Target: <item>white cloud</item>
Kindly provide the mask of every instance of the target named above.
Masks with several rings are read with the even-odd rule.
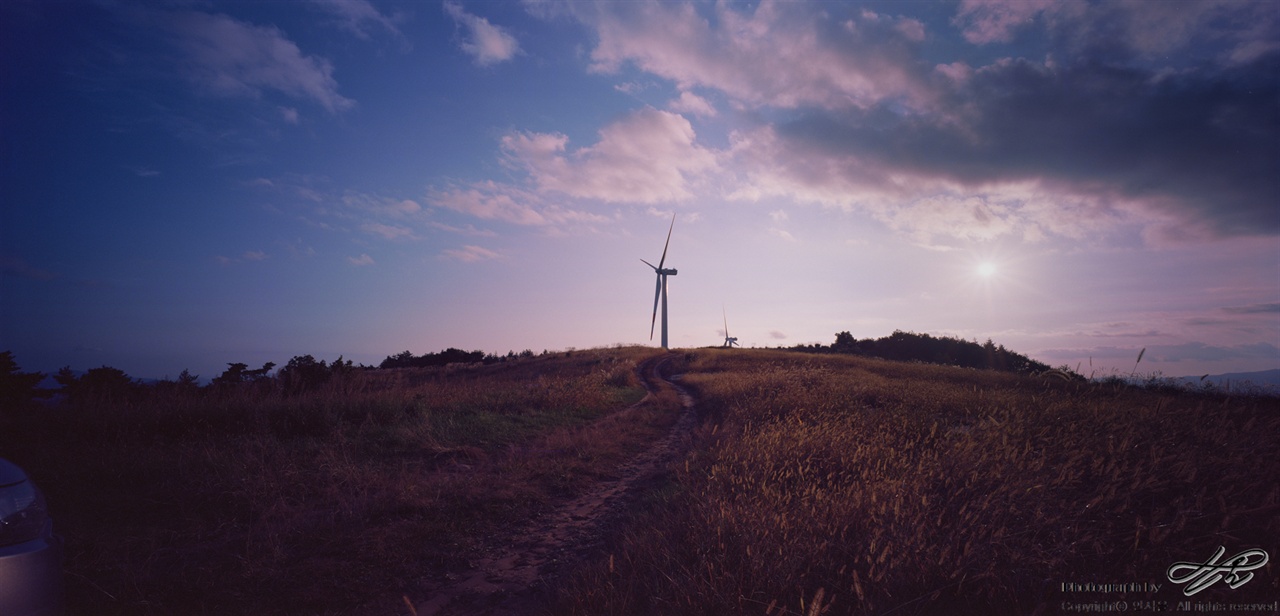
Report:
[[[691,125],[682,115],[645,107],[602,129],[597,143],[573,152],[567,150],[568,139],[565,135],[529,133],[507,135],[501,142],[509,163],[526,170],[539,190],[566,194],[573,197],[611,202],[650,203],[686,200],[692,197],[691,185],[701,173],[713,170],[717,165],[715,153],[696,144],[696,136]]]
[[[227,16],[193,12],[174,13],[169,20],[173,43],[184,53],[188,76],[206,89],[221,95],[259,98],[267,91],[274,91],[296,98],[310,99],[332,113],[352,108],[355,102],[339,94],[331,63],[325,59],[306,55],[277,28],[252,25]]]
[[[473,245],[466,245],[459,249],[447,249],[443,251],[443,255],[447,258],[464,262],[474,262],[486,260],[496,259],[500,257],[498,253],[482,247]]]
[[[396,20],[383,14],[371,3],[367,0],[311,0],[316,4],[336,17],[340,26],[359,38],[366,40],[370,38],[372,30],[384,30],[396,38],[403,40],[403,35],[396,24]]]
[[[717,112],[713,105],[705,99],[697,95],[687,91],[683,91],[678,98],[670,102],[667,108],[679,113],[687,113],[698,116],[705,117],[715,117]]]
[[[374,259],[367,254],[362,254],[358,257],[348,257],[347,259],[350,264],[357,266],[367,266],[372,265],[375,263]]]
[[[243,259],[250,261],[259,261],[264,260],[269,257],[266,252],[260,251],[246,251],[242,256]]]
[[[1010,41],[1017,30],[1028,27],[1045,11],[1054,7],[1055,0],[965,0],[961,5],[953,21],[955,25],[962,26],[965,39],[974,44],[984,44]]]
[[[413,200],[381,197],[353,191],[346,191],[342,197],[343,204],[352,209],[365,215],[400,220],[411,218],[422,212],[422,206]]]
[[[520,51],[518,41],[504,29],[490,23],[487,19],[468,13],[459,3],[447,1],[444,5],[444,11],[466,30],[467,37],[460,43],[461,48],[473,57],[476,63],[481,66],[488,66],[512,59]]]
[[[518,189],[491,181],[484,181],[465,188],[453,188],[436,192],[430,198],[433,204],[455,211],[488,220],[497,220],[522,225],[543,225],[549,222],[529,203],[536,202],[536,198]]]
[[[479,237],[496,237],[497,235],[494,231],[485,229],[479,229],[472,225],[468,224],[462,227],[453,226],[438,222],[431,222],[430,225],[435,228],[444,231],[455,234]]]
[[[416,239],[412,229],[405,227],[371,222],[361,225],[361,229],[369,233],[375,234],[389,240],[406,239]]]
[[[282,117],[287,123],[295,125],[299,123],[299,113],[297,109],[289,107],[280,107],[279,109]]]
[[[879,15],[867,10],[838,24],[817,4],[764,1],[751,12],[739,12],[726,3],[716,3],[714,19],[702,16],[694,5],[647,2],[608,3],[587,8],[571,3],[579,19],[595,29],[598,43],[591,53],[593,71],[613,73],[627,63],[676,83],[683,91],[696,87],[714,88],[741,102],[790,108],[814,105],[830,108],[867,107],[890,97],[910,106],[918,106],[931,99],[923,72],[914,63],[916,48],[925,35],[920,21]]]
[[[768,232],[772,235],[788,242],[795,242],[797,241],[793,234],[788,231],[778,228],[769,228]]]

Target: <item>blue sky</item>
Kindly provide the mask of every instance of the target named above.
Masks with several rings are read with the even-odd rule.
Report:
[[[389,354],[460,348],[498,353],[649,342],[654,263],[675,216],[669,254],[672,346],[719,345],[724,321],[746,347],[832,342],[837,331],[878,338],[897,329],[997,342],[1047,363],[1103,374],[1129,370],[1144,347],[1142,369],[1172,376],[1280,368],[1280,10],[1273,2],[660,2],[382,2],[377,0],[116,2],[11,0],[0,5],[0,342],[27,370],[113,366],[139,377],[176,376],[183,368],[210,379],[232,362],[283,362],[303,354],[375,364]]]

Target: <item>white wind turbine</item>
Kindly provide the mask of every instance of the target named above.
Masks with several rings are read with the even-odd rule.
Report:
[[[642,259],[640,260],[653,269],[657,276],[653,318],[651,322],[651,341],[656,323],[659,300],[661,301],[662,317],[661,347],[668,348],[667,290],[667,275],[677,275],[677,269],[664,269],[665,259],[675,220],[674,214],[662,256],[657,267]]]
[[[741,346],[737,344],[738,338],[734,337],[730,337],[727,325],[727,313],[725,313],[722,306],[722,313],[724,312],[725,323],[725,339],[724,343],[723,348],[731,348],[736,345]]]

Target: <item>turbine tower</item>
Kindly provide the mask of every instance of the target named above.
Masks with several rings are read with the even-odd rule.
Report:
[[[723,313],[725,312],[722,306],[722,312],[725,318],[725,339],[724,343],[723,348],[731,348],[736,345],[738,345],[738,339],[735,337],[730,337],[729,332],[727,326],[727,313]]]
[[[677,275],[677,269],[664,269],[665,259],[676,216],[674,215],[668,234],[666,242],[659,264],[655,266],[642,259],[640,260],[653,269],[657,275],[653,318],[651,322],[651,339],[652,341],[656,323],[659,301],[661,301],[662,322],[661,345],[665,350],[668,346],[667,285],[667,275]]]

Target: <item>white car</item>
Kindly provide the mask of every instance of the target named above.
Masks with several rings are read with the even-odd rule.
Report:
[[[62,541],[54,533],[44,496],[22,469],[0,457],[0,614],[7,616],[52,616],[63,614]]]

